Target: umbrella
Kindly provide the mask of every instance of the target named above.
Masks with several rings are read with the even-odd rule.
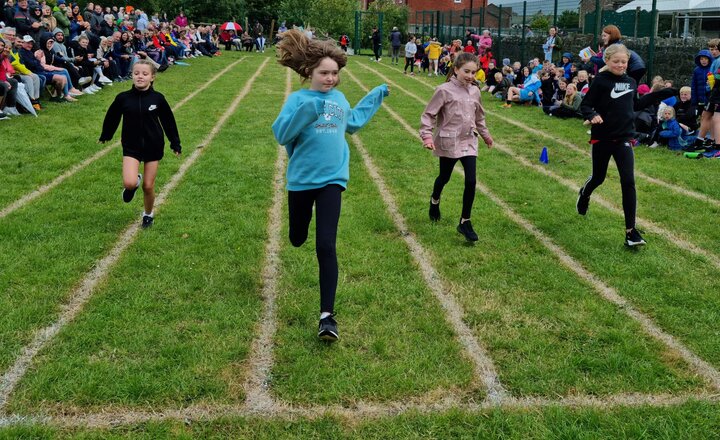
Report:
[[[220,30],[228,31],[229,30],[233,30],[237,32],[242,32],[242,28],[240,24],[233,22],[226,22],[220,26]]]
[[[37,117],[36,110],[32,106],[31,100],[26,91],[25,85],[21,81],[17,86],[16,99],[18,104],[22,106],[26,110],[33,115]]]

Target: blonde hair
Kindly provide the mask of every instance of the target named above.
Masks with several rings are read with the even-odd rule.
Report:
[[[674,107],[670,106],[667,106],[662,109],[662,112],[663,116],[666,112],[670,112],[672,116],[670,117],[675,118],[676,114]]]
[[[687,86],[684,86],[680,88],[679,93],[691,93],[691,87]]]
[[[302,32],[294,28],[283,33],[283,39],[277,44],[278,63],[286,67],[290,68],[301,76],[304,81],[311,77],[313,71],[320,63],[324,58],[330,58],[338,64],[338,68],[341,69],[347,64],[347,58],[345,54],[333,41],[310,39]]]
[[[566,85],[566,92],[565,96],[563,100],[565,104],[569,105],[573,105],[572,104],[577,97],[577,96],[579,92],[575,83],[571,83]],[[570,96],[567,92],[571,87],[575,89],[575,92],[571,95]]]
[[[134,66],[141,65],[146,65],[150,67],[151,73],[154,77],[157,73],[157,69],[156,65],[151,62],[150,60],[146,59],[140,59],[136,61],[135,60]]]
[[[619,53],[624,53],[630,59],[630,51],[625,45],[617,43],[618,44],[612,44],[607,47],[603,53],[603,61],[606,63],[615,55]],[[606,65],[599,70],[602,72],[606,71],[610,68]]]

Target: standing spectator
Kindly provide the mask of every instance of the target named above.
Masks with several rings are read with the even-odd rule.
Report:
[[[710,89],[707,80],[707,76],[710,69],[710,65],[714,58],[710,50],[703,49],[696,55],[695,60],[696,67],[694,67],[691,85],[691,95],[692,104],[696,106],[697,109],[700,115],[706,106]]]
[[[43,29],[44,27],[44,32],[50,32],[59,26],[54,16],[51,8],[47,5],[41,7],[42,14],[40,19]]]
[[[57,9],[53,13],[53,17],[55,18],[57,26],[61,29],[64,35],[69,35],[70,18],[68,16],[68,9],[65,3],[65,0],[57,0]],[[55,27],[52,28],[54,31]]]
[[[181,10],[179,14],[175,19],[174,21],[177,26],[181,28],[184,28],[188,26],[188,20],[183,11]]]
[[[405,46],[405,61],[404,74],[406,74],[409,65],[411,71],[409,75],[414,76],[415,56],[417,52],[417,48],[416,41],[415,37],[411,35],[408,41]]]
[[[17,29],[17,33],[20,37],[27,35],[36,36],[41,30],[41,25],[31,12],[29,7],[28,0],[18,0],[13,19]]]
[[[2,13],[0,16],[0,21],[3,21],[5,24],[5,26],[15,26],[14,20],[15,8],[14,0],[6,0],[6,1],[3,7]]]
[[[465,41],[469,41],[469,45],[473,46],[473,53],[477,54],[477,50],[476,48],[479,44],[480,39],[480,35],[473,33],[473,29],[467,29],[466,32]],[[469,52],[468,50],[464,50],[465,52]]]
[[[490,31],[486,29],[487,30],[483,30],[482,35],[478,41],[478,56],[482,56],[486,54],[491,51],[492,45],[492,38],[490,34]]]
[[[561,37],[557,33],[557,26],[551,26],[548,32],[548,36],[545,42],[542,46],[545,57],[543,58],[547,61],[550,61],[556,64],[560,63],[563,42]]]
[[[430,76],[434,73],[435,76],[438,76],[439,59],[442,51],[442,46],[434,36],[428,45],[426,50],[429,63],[429,69],[428,76]]]
[[[605,66],[603,54],[606,49],[614,44],[622,44],[622,36],[618,27],[614,25],[609,25],[604,27],[601,33],[601,38],[603,45],[599,52],[593,54],[589,61],[595,65],[597,70]],[[645,74],[647,69],[643,60],[637,53],[627,48],[630,54],[630,58],[627,67],[627,72],[629,76],[635,80],[637,84],[640,84],[642,78]],[[582,60],[586,62],[589,60]]]
[[[402,40],[401,34],[397,27],[393,27],[391,32],[389,36],[389,39],[391,43],[391,51],[392,49],[391,58],[391,64],[398,65],[400,46],[401,48],[401,38]]]
[[[86,5],[86,9],[83,12],[82,16],[84,21],[90,23],[93,15],[94,15],[94,3],[90,2]]]
[[[373,46],[373,50],[376,62],[381,62],[382,47],[381,36],[379,31],[377,27],[373,27],[372,31],[372,35],[370,36]]]
[[[339,40],[339,44],[341,48],[344,52],[347,52],[347,50],[349,43],[349,38],[346,34],[342,34]],[[280,34],[280,30],[278,33]]]

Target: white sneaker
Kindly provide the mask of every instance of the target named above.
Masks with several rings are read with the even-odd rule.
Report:
[[[653,149],[658,147],[659,146],[658,142],[653,142],[650,146],[649,144],[649,148],[653,148]]]
[[[91,82],[93,77],[87,76],[85,77],[80,78],[79,83],[81,86],[85,85]]]
[[[87,87],[83,89],[83,93],[87,95],[91,95],[95,94],[95,91],[92,90],[91,87]]]
[[[113,82],[112,80],[103,75],[104,76],[100,76],[99,81],[104,84],[112,84]]]
[[[4,110],[4,112],[8,115],[16,116],[20,116],[21,115],[17,109],[15,108],[17,107],[6,107]]]

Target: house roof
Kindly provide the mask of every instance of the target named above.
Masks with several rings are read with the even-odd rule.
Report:
[[[720,2],[717,0],[656,0],[656,8],[661,13],[684,12],[694,13],[695,12],[720,12]],[[617,12],[633,11],[637,8],[648,11],[652,11],[652,0],[634,0],[618,9]]]

